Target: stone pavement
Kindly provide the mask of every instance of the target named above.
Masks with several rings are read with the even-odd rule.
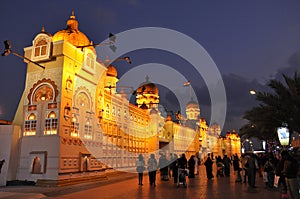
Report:
[[[88,196],[90,199],[95,198],[99,198],[99,194],[101,194],[101,198],[177,198],[202,198],[217,199],[228,198],[233,199],[274,198],[279,198],[280,193],[273,190],[266,189],[261,177],[257,177],[256,189],[249,189],[247,184],[235,183],[235,177],[232,172],[230,177],[219,177],[212,180],[207,180],[205,176],[205,167],[200,165],[200,175],[196,176],[196,178],[187,180],[188,184],[187,188],[180,187],[176,189],[176,185],[171,181],[161,181],[158,174],[157,179],[157,187],[150,187],[148,180],[148,176],[144,176],[144,186],[137,186],[137,175],[130,173],[110,177],[107,181],[88,183],[63,187],[56,187],[16,186],[4,187],[0,188],[0,198],[58,198],[85,198]]]

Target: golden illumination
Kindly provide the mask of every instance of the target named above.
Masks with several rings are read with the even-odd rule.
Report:
[[[48,118],[56,118],[56,113],[53,111],[49,113]]]
[[[36,117],[34,113],[32,113],[28,116],[28,120],[36,120]]]

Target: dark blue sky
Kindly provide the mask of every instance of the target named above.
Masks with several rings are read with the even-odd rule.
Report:
[[[203,46],[215,62],[224,78],[228,101],[227,118],[224,131],[234,128],[238,130],[242,122],[241,117],[242,113],[253,106],[254,101],[247,93],[250,88],[255,87],[259,88],[269,79],[276,76],[278,70],[293,72],[295,68],[300,68],[299,54],[300,50],[300,1],[261,0],[245,1],[234,0],[220,1],[152,1],[130,0],[103,1],[99,0],[89,1],[56,1],[32,1],[1,1],[1,16],[0,43],[8,38],[11,42],[13,50],[23,54],[23,48],[30,45],[36,35],[44,25],[46,31],[53,34],[59,30],[64,29],[72,10],[75,11],[76,18],[79,22],[79,29],[83,32],[95,43],[103,41],[107,36],[108,32],[118,33],[133,28],[153,26],[173,29],[183,33],[193,38]],[[20,59],[11,55],[7,57],[0,57],[0,65],[1,69],[0,80],[2,91],[0,99],[0,119],[12,120],[24,86],[26,64]],[[192,82],[194,89],[199,92],[197,96],[202,110],[202,116],[209,117],[209,97],[200,77],[195,76],[193,71],[184,60],[168,53],[155,50],[147,50],[129,53],[133,60],[133,65],[115,63],[120,75],[130,68],[144,63],[155,62],[172,66],[184,74]],[[162,96],[161,100],[168,97]],[[0,49],[4,49],[2,43]]]

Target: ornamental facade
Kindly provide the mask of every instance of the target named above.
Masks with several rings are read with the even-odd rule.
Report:
[[[72,13],[64,29],[57,32],[53,35],[46,32],[44,28],[36,35],[31,46],[24,48],[25,56],[33,61],[43,65],[45,69],[40,68],[31,62],[27,62],[26,84],[12,126],[8,127],[0,126],[1,138],[4,132],[13,132],[1,142],[7,139],[7,144],[0,149],[6,152],[7,165],[4,169],[6,175],[0,179],[0,184],[12,180],[21,180],[34,181],[40,184],[50,184],[55,185],[66,184],[69,180],[97,178],[100,173],[110,169],[119,169],[134,170],[137,156],[142,153],[147,160],[151,153],[155,153],[157,158],[163,153],[168,157],[172,153],[180,154],[185,152],[188,157],[196,154],[203,157],[212,152],[216,153],[224,153],[224,150],[214,149],[213,144],[218,142],[221,129],[217,126],[207,127],[205,119],[199,119],[200,109],[192,100],[186,107],[187,118],[182,117],[173,122],[170,115],[166,118],[162,117],[158,109],[159,99],[159,92],[155,84],[151,83],[148,76],[145,82],[137,89],[136,98],[137,105],[130,104],[125,93],[117,93],[116,89],[118,80],[116,68],[111,65],[107,66],[97,60],[97,55],[92,43],[84,33],[80,31],[75,15]]]

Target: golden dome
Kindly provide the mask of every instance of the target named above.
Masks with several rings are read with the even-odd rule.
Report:
[[[199,109],[199,104],[196,102],[192,100],[188,102],[186,108],[187,109],[191,108],[195,108]]]
[[[78,30],[78,22],[75,18],[74,12],[72,12],[72,14],[67,22],[67,26],[66,29],[58,31],[59,32],[55,33],[52,39],[53,42],[63,40],[65,40],[69,42],[75,46],[84,46],[92,44],[85,34]],[[94,49],[93,47],[90,48]]]
[[[139,86],[138,90],[137,88],[137,93],[146,94],[151,94],[158,95],[159,91],[156,85],[153,83],[149,81],[149,77],[147,75],[146,80],[146,81]]]
[[[109,65],[107,68],[107,72],[106,70],[107,76],[117,77],[117,72],[116,68],[112,65]]]

